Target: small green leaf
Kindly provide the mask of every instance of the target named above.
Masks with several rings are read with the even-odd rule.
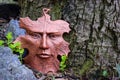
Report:
[[[18,52],[23,55],[24,49],[22,49]]]
[[[2,40],[0,40],[0,45],[1,47],[4,43],[4,41]]]
[[[66,54],[65,56],[64,54],[61,58],[63,63],[64,62],[65,62],[67,58]]]
[[[20,42],[16,42],[15,44],[14,42],[15,46],[21,46],[21,43]]]
[[[8,32],[8,34],[6,36],[7,39],[10,40],[14,37],[12,37],[12,32]]]
[[[108,74],[108,73],[105,69],[102,74],[105,78]]]
[[[64,70],[66,66],[66,63],[67,57],[68,56],[65,55],[61,56],[60,69],[61,71],[65,71]]]
[[[65,56],[64,54],[62,57],[63,60],[66,60],[67,58],[66,54]]]
[[[13,49],[16,47],[14,44],[9,44],[9,46],[12,50]]]
[[[7,41],[7,45],[10,45],[8,44],[12,43],[12,38],[13,40],[12,33],[13,32],[8,32],[7,36],[6,34]]]

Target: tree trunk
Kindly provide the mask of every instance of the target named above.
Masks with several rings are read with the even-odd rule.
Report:
[[[48,1],[42,0],[19,0],[19,5],[20,5],[22,10],[21,11],[21,17],[25,17],[28,16],[32,19],[36,19],[41,16],[42,12],[42,9],[45,8],[50,8],[51,10],[50,15],[51,15],[53,20],[58,19],[60,19],[62,15],[61,16],[62,12],[63,11],[61,11],[66,2],[65,0],[60,0],[62,1],[58,0],[46,0]]]
[[[41,12],[43,7],[51,8],[50,16],[51,15],[53,20],[60,19],[66,20],[66,21],[70,23],[70,25],[71,31],[69,35],[65,35],[65,39],[70,43],[70,47],[71,51],[68,58],[67,69],[77,75],[94,74],[99,70],[101,72],[97,73],[99,74],[104,70],[110,71],[109,77],[110,76],[112,76],[116,71],[112,68],[116,66],[115,65],[120,63],[120,59],[119,55],[120,51],[120,6],[120,1],[118,0],[46,0],[19,0],[19,3],[22,9],[21,13],[21,17],[29,16],[31,19],[35,19],[41,16]]]

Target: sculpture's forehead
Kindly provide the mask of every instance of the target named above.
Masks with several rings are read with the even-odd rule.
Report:
[[[20,24],[21,28],[25,29],[29,31],[38,32],[50,32],[48,33],[54,32],[58,32],[63,33],[67,32],[67,34],[70,30],[69,25],[66,21],[60,20],[56,20],[54,21],[50,20],[50,16],[48,15],[46,11],[42,11],[44,12],[44,15],[36,20],[36,21],[31,20],[29,17],[24,18],[20,18]]]
[[[60,26],[52,23],[50,22],[42,22],[34,21],[33,24],[34,25],[28,26],[25,27],[30,27],[28,29],[33,32],[44,32],[51,33],[62,32],[62,30]]]

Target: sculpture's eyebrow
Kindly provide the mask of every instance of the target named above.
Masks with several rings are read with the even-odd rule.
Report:
[[[47,34],[62,34],[59,32],[45,32]],[[43,34],[44,32],[32,32],[34,33]]]
[[[55,35],[59,34],[58,35],[62,33],[59,32],[51,32],[46,34],[57,34]]]

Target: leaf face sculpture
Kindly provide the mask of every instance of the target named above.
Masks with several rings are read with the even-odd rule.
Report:
[[[47,14],[49,10],[49,9],[44,8],[43,11],[43,16],[39,18],[38,19],[37,21],[33,21],[29,18],[28,17],[24,18],[20,18],[20,25],[22,29],[23,27],[26,31],[27,32],[26,35],[22,36],[20,36],[14,41],[17,42],[17,41],[21,42],[22,46],[22,48],[25,48],[29,50],[29,54],[22,60],[24,60],[24,64],[26,64],[35,69],[43,73],[46,73],[51,72],[56,73],[59,69],[59,65],[60,63],[58,59],[57,58],[58,55],[63,56],[61,55],[65,55],[67,56],[70,50],[69,49],[69,43],[66,42],[63,38],[63,33],[67,32],[68,33],[70,31],[69,24],[66,22],[62,20],[51,21],[50,18],[51,17]]]

